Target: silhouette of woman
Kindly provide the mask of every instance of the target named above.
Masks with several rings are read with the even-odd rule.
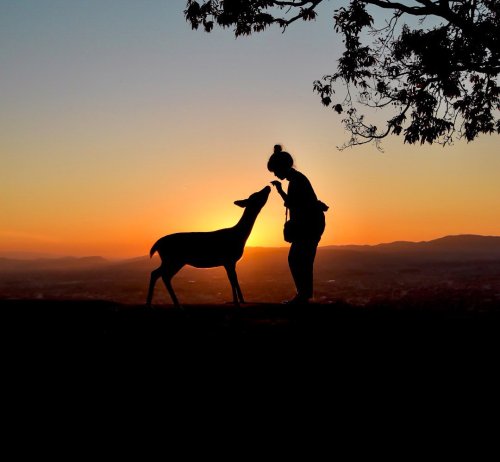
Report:
[[[277,180],[271,182],[284,201],[284,205],[290,211],[290,219],[289,224],[290,236],[285,236],[286,240],[291,243],[288,259],[290,269],[297,291],[296,297],[286,303],[297,304],[307,303],[313,295],[313,266],[318,245],[325,228],[325,220],[324,213],[329,207],[319,201],[307,177],[292,167],[294,163],[291,155],[287,152],[283,151],[281,145],[274,145],[274,153],[270,156],[267,167],[280,180],[286,179],[289,183],[287,192],[284,191],[281,182]]]

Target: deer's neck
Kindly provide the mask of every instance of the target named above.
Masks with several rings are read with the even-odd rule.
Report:
[[[251,232],[256,219],[258,215],[259,211],[251,210],[247,208],[244,212],[241,218],[234,228],[237,233],[246,241],[249,236]]]

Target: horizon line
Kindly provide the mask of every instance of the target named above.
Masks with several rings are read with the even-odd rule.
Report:
[[[110,257],[96,254],[92,254],[76,256],[69,254],[62,254],[50,252],[44,252],[17,250],[0,250],[0,258],[13,259],[23,259],[20,255],[25,255],[24,259],[30,260],[37,259],[54,259],[73,258],[77,259],[90,258],[100,258],[108,260],[125,260],[142,258],[150,256],[148,254]],[[452,237],[471,237],[494,238],[500,238],[500,235],[489,235],[465,233],[463,234],[451,234],[442,236],[428,240],[413,241],[407,240],[398,240],[373,244],[333,244],[319,245],[317,249],[326,248],[359,247],[375,247],[383,245],[388,245],[402,243],[419,244],[431,242]],[[288,249],[288,245],[280,246],[245,246],[245,249]],[[18,255],[17,257],[12,255]]]

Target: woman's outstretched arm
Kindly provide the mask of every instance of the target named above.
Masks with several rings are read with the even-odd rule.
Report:
[[[284,190],[283,190],[281,182],[277,180],[273,180],[275,181],[271,181],[271,184],[276,187],[276,189],[277,191],[285,202],[285,204],[288,198],[288,197]]]

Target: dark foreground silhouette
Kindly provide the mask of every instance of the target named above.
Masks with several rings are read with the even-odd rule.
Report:
[[[231,285],[234,304],[245,303],[239,284],[236,271],[236,264],[242,257],[246,242],[251,232],[256,219],[268,199],[271,189],[268,185],[262,190],[251,195],[247,199],[235,201],[235,205],[244,208],[244,212],[238,223],[233,227],[210,232],[177,233],[165,236],[158,240],[151,249],[150,256],[157,252],[161,259],[161,266],[153,271],[152,270],[147,299],[147,306],[151,305],[156,281],[161,277],[175,306],[179,306],[178,300],[171,283],[172,277],[180,271],[186,264],[199,268],[210,268],[224,266]]]
[[[61,406],[75,419],[90,412],[92,425],[103,425],[105,434],[111,432],[110,416],[120,420],[136,407],[153,411],[178,427],[180,416],[189,420],[189,426],[207,412],[207,428],[226,405],[246,420],[250,410],[259,410],[251,425],[261,425],[271,411],[286,417],[297,412],[297,406],[338,416],[339,412],[352,417],[357,424],[371,414],[370,431],[382,423],[391,405],[395,406],[407,420],[414,420],[414,409],[423,409],[425,429],[446,401],[462,416],[466,396],[476,404],[488,388],[497,390],[492,378],[497,372],[500,317],[500,310],[476,311],[456,310],[435,306],[424,309],[407,309],[389,304],[362,308],[342,303],[300,306],[269,304],[249,304],[238,309],[231,305],[187,305],[183,311],[164,304],[149,310],[143,306],[94,301],[4,301],[0,302],[0,332],[3,397],[18,411],[24,407],[28,416],[39,402],[47,406],[40,418],[54,412],[55,403]],[[407,430],[404,420],[398,416],[393,422]],[[135,429],[142,420],[124,420]]]
[[[435,306],[424,309],[407,309],[389,304],[360,308],[340,302],[326,305],[251,304],[236,308],[232,305],[186,305],[183,311],[164,304],[152,309],[136,305],[122,305],[111,302],[0,301],[0,334],[3,383],[13,384],[15,394],[24,389],[24,396],[35,396],[51,405],[60,398],[63,391],[71,390],[73,402],[89,396],[102,401],[105,409],[113,398],[123,412],[129,412],[131,401],[155,410],[160,398],[169,404],[164,414],[171,418],[172,406],[180,406],[184,411],[191,404],[210,403],[218,413],[221,403],[229,403],[240,411],[241,402],[249,404],[264,399],[274,409],[278,402],[294,407],[298,399],[309,406],[312,399],[318,399],[314,409],[321,409],[329,399],[346,406],[376,404],[386,412],[388,402],[428,402],[429,396],[442,404],[443,397],[454,397],[453,402],[461,412],[464,396],[478,397],[465,383],[472,383],[484,393],[484,389],[494,383],[490,376],[496,375],[500,337],[500,307],[483,312],[451,309]]]
[[[416,350],[447,342],[469,348],[482,342],[500,343],[500,302],[486,310],[439,306],[414,307],[388,302],[356,307],[341,301],[330,304],[287,305],[279,304],[249,304],[239,308],[229,305],[188,305],[181,309],[166,304],[154,308],[100,301],[0,300],[0,333],[4,341],[13,340],[17,346],[35,348],[55,342],[62,351],[69,345],[91,346],[98,345],[141,348],[146,346],[214,344],[220,341],[270,341],[274,343],[295,343],[301,346],[322,343],[341,348],[345,353],[352,349],[366,349],[367,353],[371,350],[383,347],[396,351],[405,346]]]

